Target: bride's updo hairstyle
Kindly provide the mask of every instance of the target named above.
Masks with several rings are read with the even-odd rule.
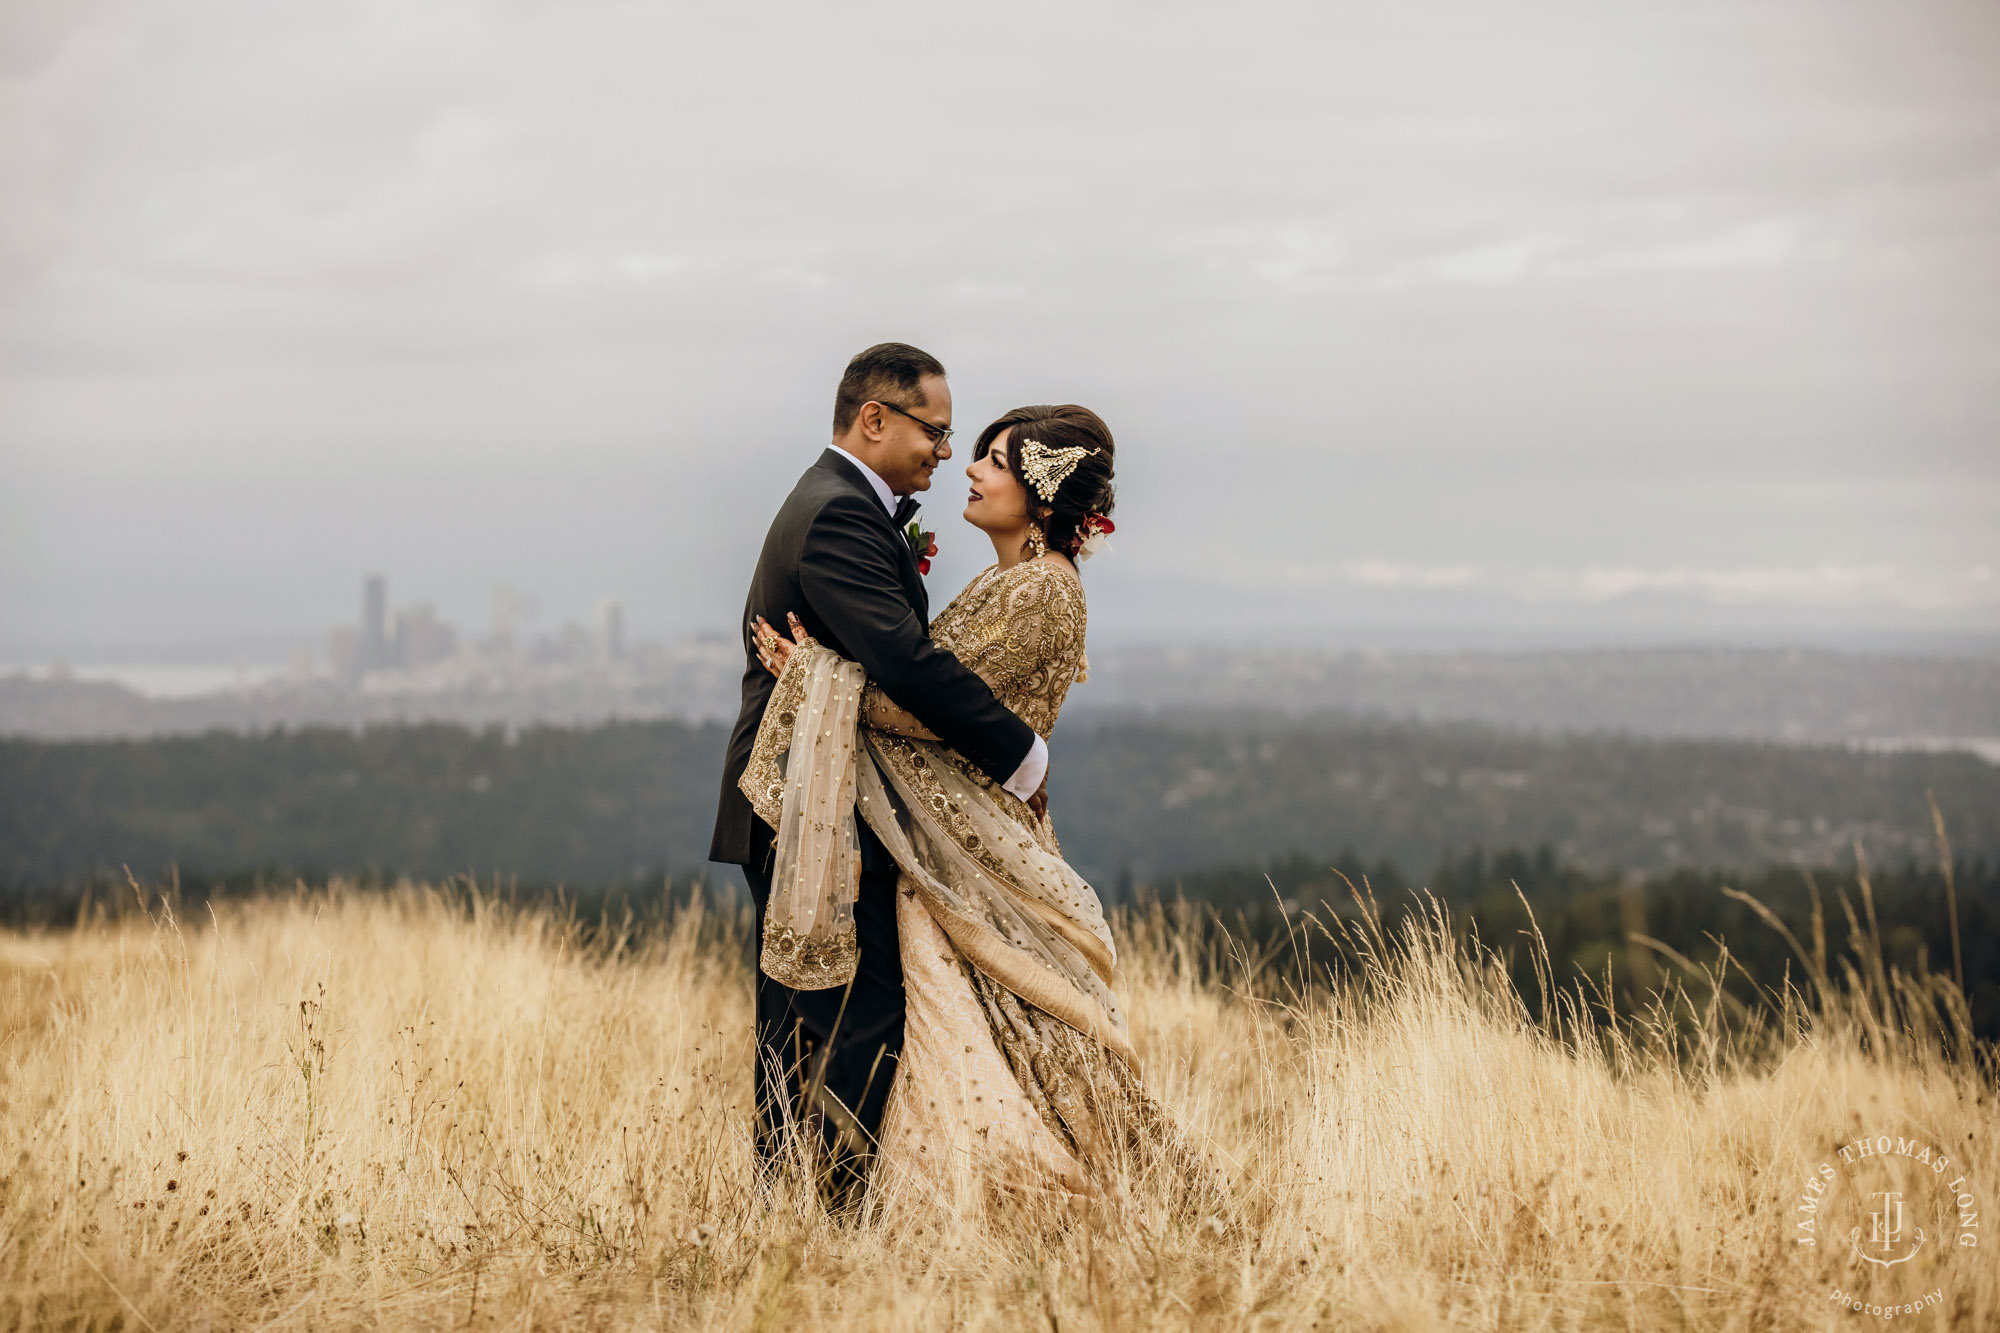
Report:
[[[1114,504],[1114,441],[1106,424],[1092,411],[1076,404],[1023,406],[1003,414],[980,433],[972,453],[974,461],[985,456],[1000,433],[1012,429],[1006,453],[1009,468],[1027,493],[1031,516],[1041,520],[1048,548],[1074,557],[1081,540],[1079,528],[1092,513],[1109,517]],[[1060,484],[1051,502],[1044,502],[1023,470],[1021,442],[1025,439],[1033,439],[1050,449],[1080,448],[1088,451]]]

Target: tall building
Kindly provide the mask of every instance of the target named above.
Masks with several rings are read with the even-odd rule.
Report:
[[[596,643],[598,661],[607,663],[621,659],[625,653],[624,634],[624,613],[622,603],[614,599],[607,599],[599,604]]]
[[[398,611],[395,618],[395,633],[391,656],[395,667],[407,670],[416,670],[453,657],[457,651],[457,633],[451,625],[438,619],[431,605],[425,603]]]
[[[498,583],[493,586],[491,650],[501,655],[511,655],[517,647],[526,624],[534,619],[538,613],[538,603],[533,596],[505,583]]]
[[[354,626],[338,626],[328,631],[326,648],[331,673],[334,679],[344,685],[352,685],[358,680],[360,673],[358,633]]]
[[[361,634],[357,657],[357,673],[363,675],[388,666],[388,614],[385,576],[370,575],[365,578]]]

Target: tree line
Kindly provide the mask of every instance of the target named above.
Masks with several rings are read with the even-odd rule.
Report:
[[[1422,872],[1472,848],[1548,846],[1563,865],[1657,876],[1683,868],[1837,864],[1857,843],[1883,864],[1933,859],[1932,796],[1961,855],[2000,860],[2000,769],[1973,756],[1593,735],[1551,737],[1470,726],[1245,716],[1102,718],[1059,728],[1053,742],[1052,811],[1066,854],[1093,883],[1148,879],[1296,854],[1323,859],[1343,851]],[[636,720],[583,728],[469,729],[439,723],[352,730],[314,728],[86,743],[0,739],[0,884],[32,892],[119,874],[278,872],[504,876],[582,886],[637,884],[703,869],[726,735],[722,725]]]
[[[1426,891],[1466,930],[1507,953],[1526,994],[1533,962],[1522,945],[1537,930],[1558,967],[1609,976],[1613,1002],[1718,954],[1717,939],[1759,983],[1800,971],[1789,944],[1729,888],[1760,899],[1802,940],[1810,940],[1813,888],[1836,952],[1854,920],[1867,922],[1891,967],[1963,972],[1981,1032],[2000,1033],[2000,770],[1972,757],[1611,736],[1546,737],[1474,727],[1216,714],[1208,717],[1100,719],[1057,732],[1051,802],[1067,854],[1115,907],[1184,900],[1263,948],[1297,940],[1302,915],[1352,916],[1357,891],[1393,919],[1424,908]],[[654,721],[508,731],[437,725],[231,733],[113,742],[0,741],[0,916],[13,924],[70,920],[84,903],[127,895],[126,872],[148,887],[176,879],[187,896],[250,893],[338,876],[374,883],[463,876],[529,899],[559,895],[581,913],[662,910],[672,893],[733,897],[732,874],[704,862],[726,730],[719,725]],[[1932,793],[1956,848],[1957,960],[1930,803]],[[1743,1004],[1757,1001],[1756,986],[1725,971],[1722,984]],[[1855,846],[1875,863],[1865,912]]]

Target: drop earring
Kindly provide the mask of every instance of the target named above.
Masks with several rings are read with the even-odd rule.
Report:
[[[1044,530],[1038,525],[1031,524],[1024,546],[1026,554],[1024,558],[1028,560],[1038,559],[1046,554],[1048,548]]]

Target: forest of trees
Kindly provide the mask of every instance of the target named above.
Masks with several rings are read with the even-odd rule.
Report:
[[[1955,846],[1960,955],[1982,1032],[2000,1035],[2000,770],[1974,757],[1605,736],[1548,738],[1474,727],[1221,715],[1177,722],[1107,719],[1066,727],[1055,737],[1052,804],[1067,854],[1114,905],[1185,898],[1266,945],[1287,936],[1287,916],[1352,914],[1352,885],[1369,889],[1391,919],[1418,906],[1426,889],[1486,942],[1510,952],[1523,990],[1534,983],[1523,941],[1531,910],[1559,968],[1611,973],[1619,997],[1679,966],[1630,942],[1641,933],[1694,960],[1713,961],[1720,939],[1760,983],[1801,974],[1788,944],[1724,887],[1752,892],[1808,941],[1813,877],[1836,952],[1849,935],[1843,899],[1863,921],[1854,844],[1873,862],[1874,929],[1893,965],[1951,970],[1951,931],[1927,792],[1934,794]],[[584,729],[470,730],[444,725],[233,733],[113,742],[0,741],[0,917],[55,924],[122,891],[126,868],[144,885],[179,879],[184,896],[253,892],[340,875],[371,882],[466,875],[514,894],[561,893],[586,912],[614,904],[655,911],[700,880],[729,900],[733,880],[704,861],[725,733],[720,725],[633,721]],[[1759,997],[1741,976],[1729,983],[1743,1004]]]
[[[1107,719],[1062,727],[1052,743],[1052,810],[1068,856],[1091,881],[1142,880],[1296,854],[1323,859],[1344,850],[1418,874],[1472,849],[1548,845],[1564,865],[1656,875],[1677,869],[1840,864],[1857,841],[1883,865],[1935,854],[1927,792],[1934,792],[1960,854],[2000,861],[2000,769],[1970,755],[1863,752],[1747,742],[1645,740],[1615,736],[1549,738],[1476,727],[1244,716],[1179,721]],[[435,725],[87,742],[0,741],[0,884],[28,892],[116,873],[372,872],[433,877],[457,873],[584,885],[635,883],[703,867],[725,735],[721,725],[656,721],[502,732]]]
[[[1958,859],[1949,891],[1941,865],[1869,865],[1850,856],[1833,866],[1682,870],[1644,878],[1564,864],[1545,846],[1455,855],[1414,881],[1393,863],[1368,860],[1348,850],[1329,858],[1299,855],[1196,872],[1151,885],[1120,881],[1107,896],[1139,903],[1185,899],[1217,917],[1235,939],[1261,942],[1277,964],[1297,969],[1316,943],[1321,960],[1334,952],[1332,939],[1309,921],[1355,920],[1367,900],[1392,930],[1408,915],[1444,908],[1459,935],[1471,934],[1506,957],[1515,986],[1526,997],[1538,996],[1530,936],[1539,931],[1558,982],[1587,974],[1598,989],[1608,975],[1613,1004],[1629,1015],[1641,995],[1672,975],[1699,996],[1707,984],[1697,969],[1707,966],[1738,1005],[1760,1007],[1786,982],[1809,990],[1811,968],[1786,939],[1735,893],[1747,894],[1772,913],[1809,953],[1815,948],[1815,900],[1830,974],[1838,981],[1844,956],[1867,977],[1866,956],[1909,975],[1962,973],[1975,1032],[2000,1039],[2000,861]],[[1956,902],[1956,952],[1950,904]],[[1672,954],[1632,938],[1655,940]],[[1730,964],[1718,963],[1725,943]]]

